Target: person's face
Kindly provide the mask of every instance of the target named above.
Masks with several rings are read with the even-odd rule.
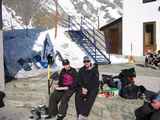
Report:
[[[70,64],[65,64],[63,65],[64,69],[69,70],[70,68]]]
[[[135,83],[134,78],[135,77],[128,77],[128,79],[131,83]]]
[[[132,76],[128,77],[129,82],[130,81],[133,81],[134,79],[134,77],[130,77]]]
[[[151,104],[154,109],[159,110],[160,110],[160,101],[156,100],[153,100]]]
[[[84,60],[83,62],[86,68],[87,67],[88,68],[89,66],[90,68],[91,62],[90,60]]]

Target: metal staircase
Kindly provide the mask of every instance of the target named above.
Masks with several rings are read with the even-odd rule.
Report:
[[[93,29],[90,28],[86,23],[85,21],[84,23],[84,19],[81,19],[81,23],[80,24],[73,19],[74,18],[69,18],[69,30],[67,31],[70,36],[72,39],[74,41],[82,47],[86,52],[95,62],[95,63],[100,64],[110,64],[110,59],[105,55],[106,51],[104,39],[100,38],[104,35],[100,34],[98,35],[96,32],[94,27],[92,25]]]

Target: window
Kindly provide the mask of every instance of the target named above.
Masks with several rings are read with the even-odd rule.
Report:
[[[155,1],[157,0],[143,0],[143,3],[146,3]]]

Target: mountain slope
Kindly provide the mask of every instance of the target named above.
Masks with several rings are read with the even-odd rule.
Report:
[[[68,19],[67,18],[68,15],[75,16],[84,16],[87,18],[97,27],[98,22],[98,18],[99,20],[100,26],[104,26],[103,25],[112,21],[117,18],[121,17],[122,13],[122,4],[123,0],[68,0],[66,3],[66,0],[57,0],[58,2],[58,9],[61,21],[64,19]],[[29,24],[35,27],[52,28],[54,25],[55,15],[55,11],[56,9],[54,0],[20,0],[6,0],[2,2],[6,7],[10,8],[15,11],[15,14],[12,16],[20,16],[23,23],[24,24],[29,25]]]

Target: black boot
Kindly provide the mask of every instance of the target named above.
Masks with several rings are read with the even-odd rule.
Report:
[[[64,115],[58,115],[57,118],[57,120],[63,120],[64,119]]]
[[[41,105],[40,107],[41,119],[44,119],[51,118],[48,113],[48,109],[46,105]]]
[[[40,118],[40,113],[38,108],[36,107],[34,107],[33,109],[32,107],[31,114],[30,118],[34,120],[39,120]]]

